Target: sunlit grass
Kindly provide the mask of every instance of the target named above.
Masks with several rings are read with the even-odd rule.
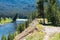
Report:
[[[12,21],[12,19],[10,18],[6,18],[5,22],[7,23]]]
[[[26,40],[43,40],[45,33],[43,32],[34,32],[34,33],[27,37]]]
[[[60,40],[60,33],[58,33],[54,34],[51,38],[50,36],[50,40]]]
[[[1,17],[0,24],[5,24],[13,21],[12,20],[11,18],[4,18],[6,19],[2,18]]]
[[[26,40],[43,40],[44,36],[45,36],[45,32],[44,31],[40,31],[45,29],[41,26],[43,25],[38,24],[37,27],[39,29],[41,30],[38,31],[36,31],[29,36],[26,37]]]
[[[44,30],[44,29],[43,25],[39,24],[37,24],[37,28],[40,30]]]

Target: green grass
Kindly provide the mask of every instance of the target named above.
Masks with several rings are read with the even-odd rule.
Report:
[[[54,35],[50,37],[50,40],[60,40],[60,33],[58,33],[54,34]]]
[[[43,25],[39,25],[38,23],[37,28],[41,30],[37,31],[34,32],[30,35],[26,37],[26,40],[43,40],[43,39],[45,35],[45,33],[46,32],[40,31],[45,29],[41,26]]]
[[[36,32],[26,38],[26,40],[43,40],[45,33],[41,32]]]
[[[13,21],[12,20],[11,18],[4,18],[6,19],[2,18],[1,17],[0,24],[5,24]]]

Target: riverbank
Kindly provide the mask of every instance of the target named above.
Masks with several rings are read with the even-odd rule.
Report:
[[[2,18],[1,17],[0,24],[0,25],[4,25],[12,22],[13,20],[10,18],[4,18],[6,19]],[[20,22],[21,21],[27,21],[29,19],[16,19],[16,21]]]
[[[1,17],[0,21],[0,25],[6,24],[11,22],[14,21],[10,18],[3,18]]]
[[[23,32],[17,35],[14,40],[22,40],[25,39],[28,35],[30,35],[30,34],[34,34],[34,32],[38,32],[41,35],[40,31],[43,32],[43,34],[45,34],[43,31],[44,31],[44,28],[42,27],[42,25],[39,24],[39,21],[35,19],[35,20],[32,21],[32,23],[29,24],[29,27],[26,29]],[[38,27],[37,27],[38,26]],[[38,31],[39,31],[39,32]],[[38,34],[37,34],[38,35]]]
[[[7,37],[8,35],[11,36],[12,34],[12,37],[16,35],[17,34],[18,34],[16,30],[17,30],[17,27],[21,24],[26,22],[28,20],[26,19],[17,19],[16,22],[12,23],[11,22],[9,23],[4,24],[0,25],[0,40],[1,40],[2,36],[5,35],[3,36],[7,39],[9,38]],[[26,20],[26,21],[25,22],[25,20]],[[4,38],[3,37],[3,39],[4,39]]]
[[[40,25],[38,20],[33,20],[32,22],[27,29],[26,29],[21,33],[16,36],[14,40],[40,40],[38,39],[42,40],[52,40],[50,39],[51,37],[50,36],[54,37],[51,35],[55,33],[60,33],[60,27],[50,26]],[[39,27],[38,25],[39,23]],[[58,39],[57,37],[56,39]],[[38,27],[38,28],[37,29],[37,27]],[[42,29],[42,30],[41,31],[41,29]],[[40,34],[41,33],[43,34]],[[36,37],[36,35],[37,35],[37,36]],[[40,38],[41,36],[41,39]],[[43,37],[43,38],[42,39],[42,37]],[[60,37],[59,36],[59,38],[60,38]]]

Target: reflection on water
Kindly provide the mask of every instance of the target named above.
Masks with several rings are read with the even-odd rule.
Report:
[[[7,36],[9,33],[14,33],[16,30],[16,26],[21,23],[25,21],[22,20],[18,21],[17,19],[17,21],[13,23],[3,24],[5,25],[0,25],[0,40],[1,38],[1,37],[3,34]]]

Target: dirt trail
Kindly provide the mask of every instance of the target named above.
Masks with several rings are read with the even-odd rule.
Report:
[[[33,31],[35,30],[37,24],[39,24],[39,21],[35,19],[35,20],[32,21],[32,22],[27,29],[15,37],[15,40],[25,40],[23,39]],[[53,27],[47,26],[42,26],[46,29],[45,30],[46,35],[45,35],[43,40],[49,40],[49,36],[53,33],[58,32],[60,32],[60,27],[56,27],[52,26]],[[27,32],[27,30],[28,30],[28,31]]]
[[[51,34],[60,32],[60,27],[53,27],[55,26],[52,27],[48,26],[44,26],[46,34],[43,40],[49,40],[49,37]]]
[[[35,18],[35,21],[34,19],[30,25],[29,23],[29,27],[23,31],[23,32],[16,36],[14,40],[22,40],[22,38],[26,37],[28,35],[33,31],[35,30],[37,24],[39,24],[39,23]]]

